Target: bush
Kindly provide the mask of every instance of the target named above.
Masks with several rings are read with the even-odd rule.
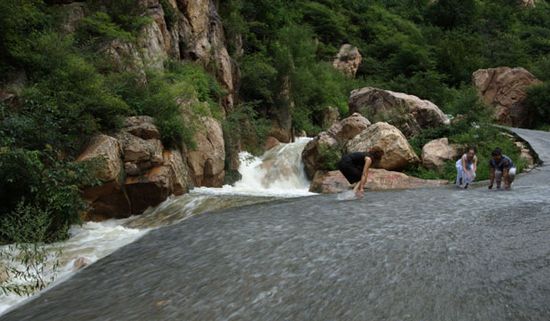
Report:
[[[338,169],[338,163],[342,156],[342,151],[338,148],[330,147],[322,144],[318,147],[319,149],[319,169],[326,170],[330,171]]]
[[[532,127],[541,127],[546,125],[550,125],[550,81],[542,84],[530,87],[527,91],[527,97],[525,101],[525,104],[529,111],[533,120]]]
[[[53,150],[47,150],[43,152],[26,150],[19,148],[3,147],[0,151],[0,219],[4,222],[17,222],[17,216],[22,213],[20,208],[23,201],[25,210],[31,208],[38,212],[48,213],[48,220],[47,227],[41,240],[47,242],[55,241],[65,237],[69,226],[80,222],[80,212],[86,207],[80,196],[80,186],[92,186],[98,182],[91,174],[93,164],[69,163],[57,160],[58,155],[53,154]],[[0,236],[0,243],[21,241],[13,238],[13,234],[3,232]],[[16,227],[3,225],[0,229],[4,230]],[[22,241],[30,242],[37,242],[33,238]]]

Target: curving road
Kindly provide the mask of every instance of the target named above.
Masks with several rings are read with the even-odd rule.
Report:
[[[490,191],[481,187],[465,191],[448,188],[393,192],[370,192],[363,201],[337,201],[335,196],[320,196],[262,204],[197,216],[178,224],[158,229],[91,266],[27,304],[1,317],[2,321],[80,320],[145,320],[379,320],[550,320],[550,167],[542,166],[516,180],[513,191]],[[513,130],[532,145],[546,164],[550,164],[550,132]]]

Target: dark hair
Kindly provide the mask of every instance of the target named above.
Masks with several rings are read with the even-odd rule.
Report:
[[[471,150],[475,152],[473,153],[477,153],[477,148],[475,146],[471,146],[466,150],[469,151]]]
[[[493,156],[500,156],[502,155],[502,151],[501,149],[497,147],[498,148],[495,148],[491,154]]]
[[[374,161],[379,162],[383,156],[384,155],[384,151],[379,147],[375,146],[375,147],[370,148],[368,152],[370,158],[371,157],[373,160]]]

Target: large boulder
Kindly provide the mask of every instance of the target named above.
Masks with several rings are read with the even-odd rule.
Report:
[[[99,135],[92,140],[82,154],[78,157],[78,161],[93,161],[97,168],[96,176],[103,182],[99,185],[85,188],[82,195],[90,204],[90,208],[84,218],[88,220],[102,220],[112,218],[124,218],[134,214],[139,214],[149,207],[157,205],[173,194],[178,195],[188,192],[191,185],[189,177],[187,164],[179,150],[164,150],[162,144],[158,138],[160,136],[152,118],[146,116],[128,117],[123,129],[113,137],[104,135]]]
[[[109,218],[114,218],[127,217],[130,212],[130,205],[124,191],[123,182],[125,174],[123,168],[121,145],[116,138],[101,134],[93,138],[85,149],[76,160],[80,162],[87,162],[91,161],[95,169],[95,176],[102,181],[100,185],[83,188],[83,197],[91,206],[90,210],[85,214],[85,219],[94,220],[101,220]]]
[[[309,179],[313,179],[316,171],[324,168],[327,162],[332,161],[328,159],[340,155],[343,148],[348,141],[366,129],[370,124],[369,120],[355,112],[353,115],[333,124],[327,131],[322,132],[307,144],[302,153],[302,158],[306,173]]]
[[[344,143],[353,138],[364,130],[371,125],[370,121],[359,113],[353,113],[352,115],[340,121],[335,123],[329,128],[328,133],[338,140],[340,143]]]
[[[459,148],[455,145],[449,144],[448,138],[441,138],[439,139],[433,140],[424,145],[422,149],[422,163],[424,167],[431,169],[442,169],[446,161],[457,159],[460,154]]]
[[[345,44],[341,46],[341,47],[336,57],[333,62],[333,66],[338,70],[350,77],[355,77],[362,60],[362,57],[357,47],[355,47],[349,44]]]
[[[346,150],[348,153],[355,152],[365,152],[375,146],[379,147],[384,151],[384,155],[381,161],[380,167],[389,170],[400,170],[419,162],[419,158],[401,131],[395,127],[385,122],[379,122],[370,126],[358,135],[349,141],[346,145]]]
[[[313,179],[315,172],[323,168],[325,154],[330,150],[339,150],[339,144],[335,137],[331,135],[327,132],[322,132],[318,135],[306,145],[302,153],[302,159],[307,177],[310,179]]]
[[[366,87],[352,91],[349,100],[349,104],[350,112],[359,112],[373,122],[387,122],[397,127],[408,137],[418,134],[422,129],[447,125],[450,123],[449,118],[441,111],[439,107],[427,100],[423,100],[415,96],[371,87]]]
[[[194,137],[196,144],[196,148],[188,152],[188,162],[191,176],[195,186],[220,187],[223,185],[225,173],[224,169],[225,165],[225,147],[222,128],[221,124],[216,119],[209,117],[202,117],[203,130],[197,131]]]
[[[486,104],[494,108],[494,114],[498,123],[505,125],[517,127],[527,127],[531,124],[532,120],[524,103],[526,96],[526,89],[530,86],[540,83],[538,79],[528,71],[522,68],[497,67],[499,68],[482,69],[475,71],[472,76],[473,82],[478,92]]]
[[[121,147],[117,139],[106,135],[100,134],[91,139],[91,140],[85,149],[76,160],[80,162],[90,161],[94,162],[95,176],[103,182],[115,181],[120,178],[123,167],[121,156]]]
[[[351,187],[348,181],[339,170],[334,171],[317,171],[311,183],[309,191],[315,193],[330,194],[342,192],[350,189]]]
[[[373,190],[382,190],[405,189],[421,188],[442,186],[448,184],[448,181],[444,180],[427,180],[409,176],[400,172],[389,171],[382,169],[370,169],[366,188]]]

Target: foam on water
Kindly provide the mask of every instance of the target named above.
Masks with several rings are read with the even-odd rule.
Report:
[[[281,144],[267,152],[262,157],[256,157],[244,151],[240,155],[241,164],[238,170],[243,177],[232,186],[227,184],[221,188],[195,188],[190,193],[177,197],[171,197],[155,208],[151,208],[142,215],[120,220],[112,220],[101,222],[88,222],[80,226],[73,226],[70,230],[70,239],[61,243],[52,245],[52,252],[57,248],[61,248],[61,257],[57,258],[61,267],[55,275],[46,275],[45,278],[55,277],[50,287],[63,281],[76,274],[75,261],[80,260],[90,264],[110,254],[121,247],[136,240],[154,228],[179,222],[194,215],[213,210],[267,201],[276,198],[297,197],[315,195],[308,191],[309,185],[301,160],[301,153],[310,138],[299,138],[296,142],[288,144]],[[14,295],[0,295],[0,314],[30,298]]]
[[[56,248],[61,250],[61,256],[56,258],[60,267],[55,275],[49,274],[44,275],[44,279],[54,278],[54,281],[48,286],[50,287],[67,279],[79,270],[75,266],[75,262],[80,259],[90,264],[110,254],[119,248],[134,241],[146,233],[148,229],[137,229],[129,228],[122,226],[127,220],[110,220],[103,222],[88,222],[80,226],[72,226],[69,232],[71,237],[66,241],[48,246],[55,252]],[[26,300],[31,297],[19,296],[11,294],[9,295],[0,295],[0,315],[12,307]],[[7,250],[9,246],[4,246],[0,250]],[[22,283],[22,280],[15,281]]]
[[[301,158],[301,154],[305,146],[311,139],[309,138],[298,138],[295,143],[286,144],[282,144],[268,151],[262,157],[257,157],[245,152],[240,153],[240,163],[239,172],[243,177],[233,185],[226,185],[221,188],[197,188],[192,192],[200,194],[219,194],[288,197],[295,197],[313,195],[315,194],[309,192],[309,180],[307,179]]]

